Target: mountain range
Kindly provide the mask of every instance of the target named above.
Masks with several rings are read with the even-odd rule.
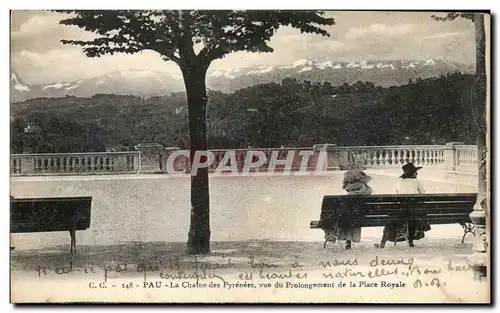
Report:
[[[411,60],[340,62],[329,60],[318,62],[302,59],[288,65],[262,66],[256,66],[233,69],[209,69],[207,76],[207,87],[211,89],[226,92],[230,92],[253,85],[262,84],[273,82],[280,83],[284,78],[292,77],[302,80],[330,82],[333,86],[360,81],[372,82],[376,85],[387,87],[405,84],[412,80],[430,78],[457,72],[464,73],[474,73],[474,65],[467,65],[445,60]],[[69,96],[88,97],[98,94],[132,95],[146,97],[166,95],[173,92],[180,92],[184,90],[183,80],[163,72],[128,70],[118,71],[96,77],[67,82],[54,82],[46,84],[31,85],[24,83],[22,79],[15,71],[11,69],[11,102],[17,102],[40,97],[62,97]]]

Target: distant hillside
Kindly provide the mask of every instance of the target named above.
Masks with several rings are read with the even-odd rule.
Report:
[[[226,92],[232,92],[246,87],[274,82],[279,84],[284,78],[292,77],[313,82],[328,82],[333,85],[352,84],[358,81],[372,82],[379,86],[385,87],[406,84],[411,80],[431,78],[452,73],[474,73],[473,66],[456,63],[444,60],[382,61],[338,62],[334,60],[319,62],[302,59],[289,65],[271,66],[258,66],[235,69],[209,69],[207,76],[207,85],[209,89]],[[97,94],[133,95],[142,97],[163,96],[184,90],[184,84],[181,78],[160,72],[128,70],[115,72],[93,78],[67,82],[53,82],[45,84],[35,85],[26,84],[18,74],[11,70],[11,101],[16,102],[39,97],[63,97],[67,95],[82,97],[90,97]]]
[[[385,88],[369,83],[359,82],[334,86],[326,82],[322,83],[286,78],[280,84],[270,83],[247,87],[231,93],[209,92],[208,116],[209,144],[211,148],[246,147],[311,146],[317,143],[335,143],[339,145],[370,145],[435,144],[456,141],[474,143],[477,130],[474,117],[478,113],[473,111],[475,100],[474,79],[472,75],[453,74],[432,79],[418,80],[402,86]],[[188,147],[188,133],[187,110],[184,93],[177,93],[167,96],[144,99],[136,96],[98,95],[89,98],[75,97],[34,99],[11,105],[12,139],[18,145],[30,146],[36,151],[46,151],[47,143],[51,146],[49,150],[63,152],[100,151],[111,145],[132,146],[142,142],[158,142],[166,146]],[[27,123],[39,125],[41,132],[27,134],[22,131]]]

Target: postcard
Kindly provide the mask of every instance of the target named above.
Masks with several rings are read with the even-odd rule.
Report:
[[[490,223],[490,15],[489,11],[433,12],[427,11],[155,10],[11,10],[10,123],[10,303],[482,303],[491,304]]]

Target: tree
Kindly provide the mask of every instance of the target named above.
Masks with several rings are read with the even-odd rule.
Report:
[[[61,20],[60,24],[77,26],[98,35],[95,39],[86,41],[80,40],[61,40],[65,44],[82,46],[87,57],[99,57],[106,54],[123,53],[131,54],[146,50],[156,51],[166,61],[173,61],[180,67],[184,80],[188,105],[190,156],[192,161],[196,151],[207,151],[206,115],[207,97],[205,80],[207,71],[212,61],[219,59],[230,53],[238,51],[261,52],[273,52],[272,48],[267,44],[270,39],[281,26],[289,26],[302,32],[329,36],[328,32],[320,27],[327,25],[334,25],[334,19],[324,17],[324,12],[318,11],[169,11],[162,10],[150,11],[127,11],[123,10],[109,11],[64,11],[60,12],[76,14],[76,16]],[[188,236],[188,253],[210,253],[209,199],[208,168],[198,170],[196,175],[191,175],[191,223]],[[198,53],[194,52],[197,47],[202,48]]]
[[[476,84],[475,93],[476,107],[472,109],[472,116],[476,121],[478,129],[478,135],[477,142],[478,146],[479,180],[479,195],[484,197],[486,188],[486,165],[487,157],[486,136],[487,128],[486,105],[487,94],[486,59],[486,54],[484,14],[480,13],[466,13],[452,12],[443,17],[437,16],[433,16],[434,19],[440,21],[451,21],[460,18],[466,19],[471,21],[474,23],[476,43]]]
[[[447,21],[462,18],[472,21],[474,24],[476,43],[476,86],[474,95],[476,106],[472,108],[472,116],[475,120],[478,128],[477,147],[478,145],[478,204],[475,208],[475,212],[471,213],[471,218],[476,226],[476,237],[479,243],[474,246],[474,251],[486,254],[488,243],[485,228],[485,219],[489,214],[489,206],[487,184],[487,172],[486,167],[488,162],[486,141],[488,125],[486,111],[487,91],[486,60],[486,45],[485,22],[485,13],[464,13],[452,12],[443,17],[433,16],[434,19],[441,21]],[[486,270],[485,261],[476,262],[473,266],[476,277],[486,277]],[[480,257],[484,260],[484,256]]]

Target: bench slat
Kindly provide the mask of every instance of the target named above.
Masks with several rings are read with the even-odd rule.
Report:
[[[68,231],[71,225],[76,226],[76,230],[84,230],[90,228],[91,212],[91,197],[70,197],[64,198],[15,198],[11,199],[11,233],[49,232],[52,231]]]
[[[370,227],[383,226],[390,222],[409,220],[426,221],[431,224],[442,224],[471,223],[469,215],[473,210],[478,195],[472,192],[467,194],[439,194],[405,195],[375,195],[363,196],[357,195],[325,196],[322,203],[320,221],[314,221],[310,225],[311,228],[319,228],[334,225],[337,223],[347,225],[363,227]]]

